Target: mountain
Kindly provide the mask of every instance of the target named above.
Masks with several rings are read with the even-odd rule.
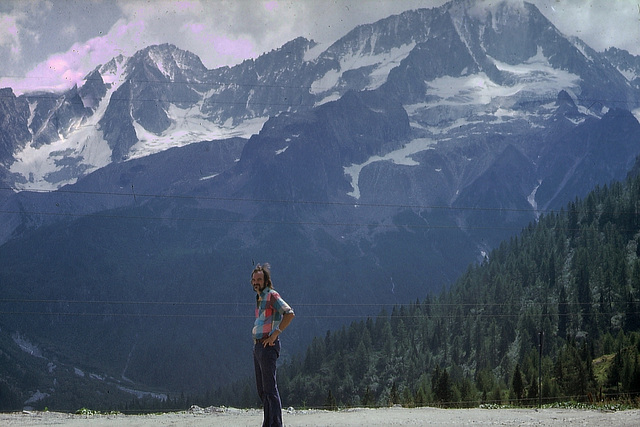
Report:
[[[619,71],[623,74],[628,81],[636,88],[640,88],[640,58],[630,54],[626,51],[618,49],[614,47],[610,47],[603,52],[606,59]]]
[[[615,106],[630,109],[637,104],[638,92],[629,87],[639,67],[631,61],[616,60],[615,67],[608,60],[611,55],[597,53],[577,39],[566,39],[532,4],[507,2],[486,9],[472,1],[450,2],[440,8],[416,10],[358,27],[323,51],[314,42],[299,38],[269,53],[235,66],[208,70],[195,55],[171,45],[149,46],[129,58],[121,56],[97,68],[86,76],[84,85],[61,94],[51,93],[26,94],[16,98],[8,88],[2,99],[19,103],[6,115],[12,119],[6,130],[18,133],[0,159],[15,174],[6,184],[19,189],[37,188],[52,189],[69,183],[113,161],[117,162],[189,143],[229,136],[248,137],[256,133],[267,119],[284,111],[292,112],[306,110],[338,98],[350,90],[375,90],[385,86],[388,96],[399,96],[405,106],[428,102],[424,107],[410,113],[416,124],[426,125],[428,132],[433,120],[441,129],[448,110],[452,120],[475,114],[511,113],[511,107],[541,99],[548,100],[564,89],[581,99],[591,114],[598,108]],[[35,167],[29,163],[36,155],[42,160]],[[462,88],[457,95],[453,87]]]
[[[81,370],[87,364],[101,377],[127,379],[137,386],[170,391],[205,388],[230,381],[249,370],[247,334],[252,320],[251,290],[246,282],[254,262],[272,262],[275,286],[296,310],[296,327],[287,330],[285,360],[327,329],[341,326],[351,318],[378,314],[380,307],[418,300],[449,286],[471,264],[536,219],[601,185],[625,178],[640,150],[640,125],[633,112],[638,108],[637,67],[631,55],[596,52],[578,39],[564,37],[532,4],[508,2],[494,4],[455,0],[437,8],[411,11],[358,27],[325,49],[301,37],[274,51],[232,67],[207,70],[196,56],[171,45],[149,46],[129,58],[118,57],[88,73],[85,83],[62,94],[44,93],[18,95],[4,88],[0,108],[3,190],[0,194],[0,267],[6,315],[0,327],[67,358]]]

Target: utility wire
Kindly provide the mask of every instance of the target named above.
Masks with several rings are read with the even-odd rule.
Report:
[[[65,304],[94,304],[117,305],[160,305],[183,306],[248,306],[255,309],[255,302],[242,301],[238,302],[174,301],[155,301],[143,300],[139,301],[123,300],[89,300],[67,299],[42,299],[20,298],[0,298],[0,303],[42,303]],[[509,303],[461,303],[417,302],[410,302],[389,304],[381,303],[360,303],[356,302],[350,303],[295,303],[296,307],[310,307],[314,308],[321,307],[375,307],[379,308],[402,307],[409,309],[413,307],[434,309],[439,307],[456,308],[513,308],[515,304]],[[542,303],[531,301],[528,306],[527,303],[515,305],[519,308],[543,307],[560,305],[568,307],[579,306],[596,306],[600,303],[578,302],[568,302],[564,303],[554,302]],[[640,303],[640,300],[626,300],[610,301],[611,304]]]
[[[182,81],[168,80],[162,81],[158,80],[138,79],[128,79],[122,81],[134,81],[138,83],[165,85],[189,85],[197,87],[222,87],[229,86],[233,88],[245,88],[252,89],[259,88],[283,90],[284,89],[311,90],[312,88],[321,89],[325,91],[333,88],[334,86],[299,85],[283,84],[249,83],[243,83],[235,81],[219,82]],[[164,98],[147,98],[113,97],[109,99],[117,101],[129,100],[133,102],[160,102],[179,103],[192,102],[192,99]],[[21,95],[29,98],[54,99],[63,98],[66,91],[60,92],[48,92],[45,90],[39,90]],[[591,103],[592,106],[597,103],[615,103],[626,104],[630,101],[626,99],[608,98],[592,98],[588,97],[584,98],[577,98],[586,103]],[[234,105],[247,105],[246,101],[242,102],[226,101],[213,101],[214,103]],[[540,100],[541,97],[527,94],[523,94],[518,97],[521,99]],[[39,79],[42,77],[36,76],[23,77],[8,76],[0,76],[0,78]],[[251,105],[279,105],[280,104],[267,103],[251,103]],[[5,98],[13,98],[13,96],[8,95],[0,95],[0,99]],[[100,79],[86,79],[85,82],[97,81]],[[216,93],[207,98],[209,100],[219,94]],[[549,96],[548,99],[557,99],[553,96]],[[303,93],[303,95],[309,94],[314,97],[315,95],[308,93]],[[291,106],[296,104],[281,104]],[[308,104],[307,105],[312,106],[315,104]]]
[[[171,314],[161,313],[127,313],[107,312],[103,313],[95,312],[55,312],[33,311],[0,311],[1,315],[42,316],[79,317],[104,317],[127,318],[190,318],[194,319],[201,318],[232,319],[254,319],[254,314],[235,314],[237,315],[218,313],[205,314],[187,313],[177,313]],[[475,317],[489,319],[517,319],[521,317],[522,313],[498,313],[473,316],[447,314],[429,315],[397,316],[398,319],[422,319],[427,318],[433,320],[443,320],[463,319],[469,317],[473,317],[474,322],[479,320]],[[377,318],[377,314],[360,314],[312,314],[296,317],[311,319],[354,319]],[[569,313],[565,314],[551,313],[532,313],[527,315],[528,317],[542,319],[556,317],[570,317],[578,315],[580,313]],[[591,312],[590,316],[607,318],[619,312],[611,312]],[[633,311],[632,314],[639,314],[640,311]]]
[[[148,220],[165,221],[188,221],[197,222],[220,223],[254,224],[273,225],[289,225],[312,226],[349,227],[376,227],[387,228],[434,229],[449,229],[456,230],[461,228],[455,225],[398,224],[368,223],[340,222],[291,221],[284,221],[248,219],[233,219],[211,218],[146,216],[126,215],[99,214],[95,213],[91,214],[32,211],[22,211],[0,210],[0,213],[22,214],[70,217],[114,219]],[[467,226],[465,230],[522,230],[523,226],[487,226],[483,227],[475,226]]]
[[[129,198],[133,195],[140,198],[148,198],[203,201],[213,201],[247,203],[257,203],[326,206],[342,206],[352,208],[368,207],[379,208],[393,208],[427,210],[468,211],[507,212],[516,212],[531,213],[533,209],[500,207],[458,206],[430,205],[394,203],[383,203],[352,201],[328,201],[258,198],[248,198],[213,196],[188,195],[153,193],[133,193],[133,184],[131,192],[118,192],[90,190],[71,190],[67,189],[49,190],[34,189],[23,191],[27,193],[61,194],[78,195],[111,196]],[[539,209],[535,211],[544,214],[559,213],[557,209]],[[587,210],[577,211],[578,214],[586,212],[596,212],[611,213],[595,209],[591,211]],[[0,185],[0,190],[15,192],[13,188]],[[631,212],[620,211],[619,214],[636,214],[635,210]],[[15,213],[14,211],[1,211],[0,212]]]
[[[442,319],[481,318],[517,318],[524,315],[534,318],[559,317],[570,317],[579,314],[584,307],[593,307],[594,309],[590,314],[594,316],[610,316],[618,312],[614,310],[601,311],[596,308],[597,304],[590,303],[570,302],[565,303],[549,302],[530,305],[521,305],[501,303],[474,304],[470,303],[452,304],[426,303],[417,305],[421,309],[414,314],[385,313],[389,306],[381,303],[328,304],[308,303],[295,303],[296,308],[312,308],[308,315],[303,309],[298,312],[300,317],[313,319],[346,318],[356,319],[380,317],[385,309],[384,317],[388,319],[421,319],[426,318],[434,320]],[[184,307],[203,306],[214,309],[216,313],[192,313],[99,312],[23,310],[0,310],[0,314],[6,315],[104,317],[147,317],[172,318],[253,318],[254,302],[230,302],[226,303],[212,302],[150,301],[94,301],[5,298],[0,299],[0,303],[20,304],[29,303],[93,305],[116,305],[131,306],[135,305]],[[374,314],[359,313],[319,314],[327,307],[331,308],[342,307],[369,307],[378,309],[378,313]],[[219,309],[222,307],[244,307],[248,314],[229,314]],[[562,306],[571,312],[563,313],[545,311],[545,309]],[[640,300],[632,301],[614,301],[610,305],[623,304],[640,304]],[[435,310],[439,308],[445,309],[444,313],[425,312],[425,310]],[[452,312],[453,307],[464,309],[456,314]],[[413,307],[409,302],[397,306]],[[542,311],[526,312],[531,307]],[[640,311],[636,310],[629,312],[637,315]],[[494,312],[497,309],[506,311],[501,313]],[[471,309],[484,310],[472,313]]]

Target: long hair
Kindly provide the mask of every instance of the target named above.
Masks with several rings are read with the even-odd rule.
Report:
[[[273,288],[273,284],[271,280],[270,273],[270,265],[269,263],[268,263],[261,264],[257,264],[253,270],[251,276],[252,278],[254,273],[259,272],[263,272],[265,284],[266,287]]]

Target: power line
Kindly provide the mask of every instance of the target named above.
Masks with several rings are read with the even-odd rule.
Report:
[[[336,227],[374,227],[386,229],[398,229],[402,228],[424,230],[501,230],[522,231],[527,225],[515,225],[511,226],[501,225],[486,226],[468,225],[464,226],[454,225],[442,225],[434,224],[406,223],[358,222],[335,222],[270,220],[248,219],[213,218],[169,216],[155,216],[96,213],[84,213],[18,210],[0,210],[0,214],[12,214],[66,217],[129,220],[160,221],[197,222],[227,224],[252,224],[275,225],[319,226]]]
[[[246,108],[250,106],[275,107],[287,107],[280,109],[285,110],[292,107],[306,107],[311,108],[317,106],[316,95],[310,92],[313,86],[255,83],[223,82],[198,82],[176,81],[155,81],[140,79],[134,79],[136,83],[158,84],[165,85],[180,84],[185,85],[219,87],[230,86],[234,88],[245,88],[252,91],[257,88],[282,90],[293,89],[307,92],[296,93],[296,98],[300,102],[275,102],[271,100],[267,102],[256,102],[245,99],[245,94],[241,93],[237,101],[215,99],[219,94],[213,94],[207,97],[202,96],[209,104],[216,105],[241,106]],[[174,104],[195,103],[190,99],[181,99],[168,97],[164,99],[160,98],[146,98],[121,96],[114,96],[115,91],[108,100],[118,102],[124,101],[133,102],[152,102],[156,103],[163,102]],[[629,104],[629,100],[590,98],[579,98],[579,101],[590,104],[589,108],[598,103],[603,105],[610,104]],[[58,100],[65,97],[64,93],[45,93],[39,92],[20,95],[33,99],[43,99]],[[541,101],[541,98],[531,95],[521,95],[519,99]],[[319,87],[324,93],[333,87]],[[0,95],[0,99],[5,98],[12,98],[13,95]],[[302,102],[303,98],[310,98],[314,102]],[[547,100],[555,100],[554,96],[548,96]],[[80,125],[80,127],[91,127],[95,125]],[[288,99],[283,95],[284,100]]]
[[[400,228],[421,229],[444,229],[457,230],[461,228],[456,225],[439,225],[391,223],[393,224],[377,223],[333,222],[305,221],[299,221],[243,219],[203,218],[196,217],[154,216],[128,215],[100,214],[95,213],[89,214],[34,211],[22,211],[0,210],[0,213],[20,214],[88,218],[117,219],[143,220],[154,221],[185,221],[215,223],[253,224],[274,225],[324,226],[331,227],[376,227],[394,229]],[[523,226],[487,226],[483,227],[477,226],[469,226],[464,228],[467,230],[522,230]]]
[[[177,306],[181,307],[204,306],[218,310],[214,313],[160,313],[138,312],[54,311],[30,310],[0,310],[0,314],[10,315],[78,317],[94,317],[187,318],[218,318],[222,319],[239,318],[247,319],[254,318],[253,302],[222,303],[216,302],[144,301],[100,301],[25,299],[0,299],[0,303],[43,303],[54,304],[123,305],[127,306],[138,305]],[[474,304],[470,303],[453,304],[439,303],[420,304],[420,307],[431,310],[444,309],[443,313],[421,312],[414,314],[393,314],[385,313],[383,317],[388,320],[399,319],[413,319],[450,320],[471,318],[475,321],[481,318],[488,319],[497,319],[518,318],[524,315],[532,318],[569,317],[581,314],[584,307],[597,307],[597,304],[576,302],[554,303],[536,303],[532,305],[522,305],[503,303]],[[353,319],[378,318],[390,306],[379,303],[330,304],[309,303],[295,303],[296,308],[306,307],[315,309],[307,314],[302,309],[298,311],[299,317],[310,319],[333,319],[346,318]],[[348,307],[362,308],[369,307],[380,310],[376,314],[356,313],[322,314],[322,310],[316,309],[328,307]],[[543,311],[522,313],[525,308],[535,308],[542,309],[553,308],[562,305],[573,312],[563,313]],[[247,314],[229,314],[219,310],[220,306],[229,307],[245,307]],[[588,314],[596,317],[601,316],[608,317],[620,311],[612,310],[594,310]],[[617,301],[612,304],[640,304],[640,299],[631,301]],[[471,313],[470,309],[490,310],[490,313],[480,312]],[[452,313],[451,308],[462,308],[466,311]],[[639,314],[638,310],[626,313]],[[406,307],[412,304],[405,303],[400,305]],[[496,309],[506,310],[503,312],[495,312]]]
[[[126,318],[189,318],[193,319],[202,318],[229,319],[254,319],[254,314],[236,314],[236,315],[220,313],[203,314],[189,313],[175,313],[171,314],[161,313],[129,313],[107,312],[102,313],[96,312],[68,312],[20,311],[0,311],[0,314],[5,315],[44,316],[77,317],[103,317]],[[378,315],[370,314],[347,314],[311,314],[299,317],[309,319],[357,319],[372,318]],[[399,319],[420,319],[427,318],[433,320],[446,320],[463,319],[470,316],[458,316],[451,314],[441,314],[437,315],[430,315],[398,316]],[[517,319],[522,316],[520,313],[503,313],[496,314],[477,316],[488,319]],[[541,319],[553,317],[572,317],[579,313],[557,314],[548,314],[537,313],[527,317]],[[606,318],[619,312],[610,311],[612,312],[595,312],[589,314],[592,316]],[[634,311],[630,314],[640,314],[640,311]],[[475,317],[473,320],[478,321]]]
[[[276,199],[243,198],[215,196],[199,196],[173,195],[154,193],[136,193],[137,197],[176,199],[199,200],[266,203],[293,204],[320,205],[332,206],[365,207],[402,208],[412,209],[435,210],[467,210],[490,211],[519,212],[532,212],[528,209],[479,207],[430,205],[408,204],[378,203],[353,201],[354,202],[327,201]],[[69,190],[60,189],[58,190],[44,190],[34,189],[24,191],[36,193],[58,194],[100,195],[111,196],[120,196],[131,197],[131,193],[93,191]],[[0,190],[15,191],[10,187],[0,187]],[[557,212],[554,210],[538,210],[538,212]]]
[[[199,81],[177,80],[152,80],[141,78],[132,79],[128,78],[122,82],[132,81],[139,83],[169,85],[173,84],[182,85],[205,86],[218,87],[224,86],[243,87],[255,88],[260,87],[278,89],[310,89],[315,85],[268,84],[260,82],[252,83],[232,81]],[[45,96],[50,95],[57,98],[62,97],[65,92],[59,92],[43,90],[38,90],[32,93],[36,96],[41,95]],[[0,77],[1,78],[8,78],[24,80],[30,79],[35,80],[47,80],[48,76],[27,76],[23,77],[17,76],[0,76]],[[91,78],[82,80],[85,82],[101,81],[104,82],[104,79]],[[333,87],[333,86],[314,86],[324,89]],[[8,96],[6,95],[0,95],[0,98]]]
[[[333,88],[336,86],[322,86],[312,85],[322,76],[318,76],[311,84],[307,85],[277,84],[271,84],[259,82],[253,83],[233,81],[206,81],[166,80],[132,79],[128,78],[122,82],[130,82],[163,85],[189,85],[197,87],[201,86],[218,87],[222,87],[229,86],[235,88],[247,88],[251,89],[260,88],[281,90],[285,89],[308,90],[315,88],[321,89],[325,91]],[[191,99],[176,99],[116,97],[109,98],[115,101],[127,100],[141,102],[163,102],[178,103],[191,102]],[[29,98],[54,99],[64,98],[65,92],[50,92],[46,90],[39,90],[21,95]],[[578,100],[588,103],[592,106],[597,103],[616,103],[625,104],[629,103],[629,99],[605,98],[591,98],[587,97],[583,98],[578,97]],[[0,78],[31,79],[45,79],[45,76],[27,76],[23,77],[11,76],[0,76]],[[532,94],[519,94],[520,99],[540,100],[541,98]],[[229,103],[230,104],[248,105],[246,101]],[[84,79],[85,82],[100,81],[100,79]],[[0,98],[10,98],[10,95],[0,95]],[[556,100],[556,96],[549,96],[548,99]],[[316,95],[309,93],[303,93],[303,95],[309,94],[314,97]],[[212,94],[208,99],[220,94]],[[279,105],[277,104],[267,103],[266,105]],[[226,100],[219,103],[228,103]],[[262,103],[252,104],[255,105],[262,105]]]
[[[427,210],[470,211],[505,212],[512,212],[531,213],[534,209],[499,207],[459,206],[431,205],[372,202],[348,201],[330,201],[263,198],[249,198],[214,196],[188,195],[153,193],[142,193],[136,192],[135,196],[143,198],[173,199],[180,200],[196,200],[230,202],[281,204],[302,205],[329,206],[341,206],[353,208],[367,207],[380,208],[393,208]],[[50,190],[32,189],[23,191],[29,193],[86,195],[103,196],[132,197],[132,192],[120,192],[89,190],[72,190],[64,189]],[[557,209],[538,209],[534,211],[543,214],[559,213]],[[15,192],[12,187],[0,187],[0,190]],[[576,213],[592,212],[588,210],[583,210]],[[594,211],[607,213],[608,212],[595,209]],[[7,213],[16,213],[12,211],[0,211]],[[619,212],[622,213],[636,213],[635,212]],[[29,214],[38,212],[25,212]]]
[[[375,307],[379,308],[404,307],[408,309],[412,307],[429,308],[445,307],[450,308],[503,308],[518,307],[522,308],[560,305],[569,307],[576,306],[596,306],[600,303],[578,302],[551,302],[541,303],[532,301],[523,304],[505,303],[463,303],[413,302],[396,303],[392,304],[376,302],[324,303],[295,303],[296,307],[302,306],[307,307]],[[246,306],[255,307],[255,302],[240,301],[234,302],[180,301],[160,301],[142,300],[138,301],[124,300],[96,300],[62,299],[5,298],[4,298],[0,298],[0,303],[44,303],[67,304],[94,304],[117,305],[158,305],[187,306]],[[610,301],[619,304],[626,303],[640,303],[640,300],[626,300]]]
[[[339,206],[353,208],[365,207],[370,208],[384,208],[407,209],[432,210],[508,212],[532,212],[526,209],[437,206],[406,204],[374,203],[301,200],[279,199],[240,198],[232,197],[202,196],[173,195],[135,192],[136,198],[150,198],[184,200],[199,200],[240,203],[256,203],[325,206]],[[457,225],[400,224],[366,223],[297,221],[271,221],[251,219],[230,219],[212,218],[147,216],[99,213],[80,213],[52,211],[1,210],[0,213],[54,216],[110,218],[130,219],[189,221],[206,222],[280,224],[307,225],[343,226],[369,227],[373,226],[389,228],[405,227],[414,228],[441,229],[459,229]],[[45,191],[33,191],[37,193],[127,197],[132,197],[131,193],[68,190]],[[522,227],[505,227],[501,226],[487,227],[476,227],[470,226],[466,229],[522,229]],[[0,190],[14,191],[8,187],[0,187]]]

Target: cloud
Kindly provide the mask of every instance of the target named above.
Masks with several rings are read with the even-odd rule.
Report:
[[[193,52],[201,57],[206,66],[210,68],[241,61],[256,54],[256,44],[253,35],[254,31],[246,28],[251,12],[242,11],[241,3],[248,7],[248,1],[203,1],[197,0],[176,2],[171,0],[162,0],[153,2],[126,1],[120,2],[126,26],[134,25],[140,30],[136,33],[126,29],[112,30],[107,36],[122,47],[127,46],[125,54],[130,55],[136,51],[152,44],[169,43]]]
[[[399,13],[409,8],[441,5],[445,0],[424,1],[420,0],[240,0],[159,0],[151,2],[140,0],[116,0],[120,18],[101,36],[92,38],[82,43],[75,43],[63,52],[51,54],[28,72],[24,81],[1,79],[0,86],[11,85],[18,94],[30,89],[60,90],[80,82],[81,78],[98,65],[107,62],[113,57],[119,55],[131,56],[137,51],[153,44],[170,43],[197,54],[207,68],[215,68],[226,65],[234,65],[246,59],[254,58],[300,36],[325,44],[333,42],[359,24],[370,23],[394,13]],[[71,34],[75,27],[73,22],[55,29],[61,34]]]
[[[640,5],[637,1],[625,0],[534,0],[532,1],[547,18],[562,32],[567,35],[579,37],[597,51],[602,51],[609,47],[614,46],[627,50],[636,55],[640,55],[640,9]]]
[[[23,59],[25,38],[29,38],[37,41],[38,35],[23,26],[22,23],[26,18],[25,14],[20,12],[9,14],[0,14],[0,52],[3,58],[3,61],[8,62],[13,65],[19,64]]]
[[[76,36],[78,32],[78,30],[76,26],[72,24],[65,26],[61,28],[61,33],[71,37]]]
[[[59,60],[78,53],[70,49],[74,40],[79,37],[75,17],[85,12],[81,4],[76,4],[72,1],[56,2],[37,0],[26,1],[18,0],[3,0],[0,9],[7,13],[0,13],[0,55],[2,59],[0,66],[0,87],[12,86],[18,94],[31,88],[70,87],[69,81],[77,80],[74,76],[82,71],[71,68],[74,61],[67,61],[67,66]],[[100,28],[99,24],[93,23],[90,27],[92,32]],[[65,54],[52,54],[58,47],[58,51],[65,51]],[[94,4],[102,6],[103,2]]]
[[[31,60],[38,65],[30,65],[24,81],[0,79],[0,86],[11,86],[19,93],[30,88],[64,89],[80,81],[89,71],[118,55],[131,56],[137,51],[153,44],[170,43],[197,54],[207,68],[233,65],[274,49],[299,36],[327,45],[335,41],[358,25],[365,24],[411,9],[438,7],[447,0],[126,0],[108,0],[97,2],[74,0],[54,2],[7,0],[13,7],[8,14],[0,14],[0,56],[10,59],[0,66],[7,77],[7,62],[13,61],[16,70]],[[614,45],[640,55],[640,13],[636,2],[599,0],[530,0],[565,34],[580,37],[598,51]]]
[[[197,54],[208,68],[214,68],[225,65],[232,65],[261,54],[285,43],[291,39],[291,34],[289,20],[282,7],[282,2],[270,1],[240,1],[195,2],[188,16],[184,16],[184,24],[172,42],[179,47],[189,50]]]
[[[11,86],[17,94],[32,90],[50,90],[61,91],[81,82],[83,77],[98,65],[103,64],[118,55],[131,56],[139,50],[154,44],[171,43],[202,56],[207,61],[205,65],[211,68],[231,63],[236,63],[260,53],[256,47],[256,39],[250,30],[251,24],[242,20],[243,11],[238,2],[214,1],[182,1],[166,0],[150,2],[133,0],[122,0],[119,10],[120,17],[105,34],[72,45],[63,52],[50,54],[27,72],[23,80],[5,76],[0,81],[0,86]],[[15,35],[21,27],[14,16],[6,19],[2,27],[1,40],[17,49],[21,48],[20,39]],[[78,30],[71,22],[56,29],[61,34],[70,34]],[[251,22],[257,23],[257,16],[254,12]]]
[[[16,17],[11,15],[1,14],[0,17],[0,46],[4,47],[9,46],[13,50],[19,51],[19,43],[17,19]]]
[[[10,3],[9,13],[0,13],[0,47],[11,53],[10,61],[16,63],[22,60],[24,51],[40,41],[40,38],[38,21],[49,13],[53,4],[49,1],[34,2],[36,1],[20,1],[22,2]]]

